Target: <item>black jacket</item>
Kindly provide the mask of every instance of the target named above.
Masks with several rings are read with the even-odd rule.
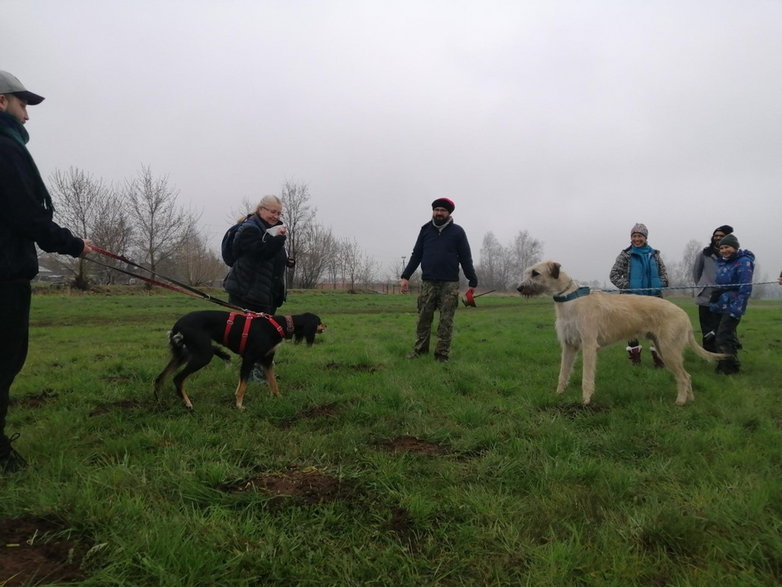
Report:
[[[477,287],[478,281],[471,255],[471,251],[465,231],[451,220],[442,230],[431,221],[422,226],[409,262],[401,275],[402,279],[409,279],[420,263],[422,270],[422,280],[427,281],[459,281],[459,268],[460,264],[470,287]]]
[[[27,135],[24,127],[12,116],[0,110],[0,211],[0,281],[35,278],[39,269],[35,243],[46,252],[55,252],[78,257],[84,248],[83,240],[74,236],[70,231],[53,222],[53,209],[49,195],[33,160],[25,146]]]
[[[224,281],[224,288],[228,293],[244,302],[250,310],[272,313],[285,301],[286,295],[285,272],[287,265],[287,254],[284,247],[286,239],[284,235],[271,236],[265,232],[269,227],[257,214],[253,214],[236,232],[233,243],[233,252],[236,260]]]

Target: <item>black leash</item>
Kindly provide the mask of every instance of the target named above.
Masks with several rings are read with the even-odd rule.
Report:
[[[156,277],[166,280],[166,282],[145,276],[133,271],[130,271],[104,263],[90,257],[83,257],[96,264],[142,280],[154,285],[166,288],[189,296],[207,300],[225,307],[240,311],[244,313],[249,312],[245,309],[218,298],[212,296],[198,289],[180,282],[172,278],[157,273],[121,255],[115,254],[100,248],[93,245],[92,250],[96,252],[147,272]]]

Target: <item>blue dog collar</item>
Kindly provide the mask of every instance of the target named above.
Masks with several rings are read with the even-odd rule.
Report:
[[[564,296],[554,296],[553,299],[556,302],[566,302],[580,297],[590,295],[590,288],[586,286],[582,286],[573,292]]]

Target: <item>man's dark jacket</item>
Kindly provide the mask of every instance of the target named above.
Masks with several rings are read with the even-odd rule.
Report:
[[[401,276],[404,279],[409,279],[420,263],[423,281],[459,281],[459,266],[460,264],[470,287],[477,287],[478,280],[473,264],[470,247],[465,231],[450,219],[447,225],[441,229],[431,221],[422,226],[410,259]]]
[[[50,197],[36,166],[25,145],[28,138],[27,132],[18,120],[5,112],[0,111],[0,282],[22,279],[33,279],[39,270],[35,242],[46,252],[55,252],[78,257],[83,250],[84,242],[69,231],[53,222],[53,208]]]

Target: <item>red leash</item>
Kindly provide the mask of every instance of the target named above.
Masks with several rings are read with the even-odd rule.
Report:
[[[123,262],[130,266],[135,267],[167,281],[168,283],[117,267],[103,263],[95,259],[88,257],[83,257],[94,263],[142,280],[149,283],[191,296],[207,300],[225,307],[245,312],[246,310],[235,305],[218,298],[211,296],[205,292],[166,276],[157,273],[121,255],[116,254],[92,245],[92,250],[100,254]]]
[[[147,272],[171,283],[169,283],[141,275],[137,273],[103,263],[89,257],[84,258],[94,263],[120,272],[158,286],[193,297],[201,298],[238,311],[229,314],[224,335],[223,344],[227,346],[228,338],[233,325],[235,316],[240,314],[245,316],[245,320],[239,350],[240,355],[244,354],[253,318],[263,317],[271,323],[280,335],[282,339],[286,339],[284,330],[269,314],[252,312],[218,298],[166,276],[161,275],[125,257],[100,248],[93,245],[91,250]],[[286,321],[292,333],[292,319],[286,316]]]

